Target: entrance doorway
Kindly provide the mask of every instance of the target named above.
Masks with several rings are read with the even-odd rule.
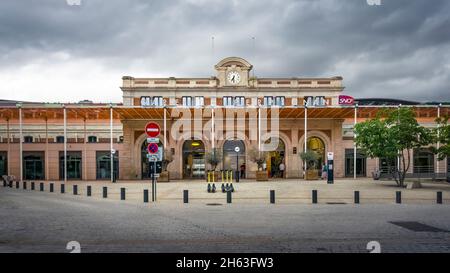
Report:
[[[353,177],[354,175],[354,150],[352,149],[346,149],[345,152],[345,176],[348,177]],[[366,176],[366,158],[364,154],[358,149],[357,148],[356,159],[356,176],[362,176],[362,177]]]
[[[183,178],[193,179],[200,178],[205,178],[205,150],[203,142],[200,140],[186,140],[183,144]]]
[[[44,169],[45,165],[44,158],[44,152],[23,152],[23,175],[24,179],[35,180],[44,180],[45,178],[45,174]]]
[[[147,157],[148,153],[147,146],[148,148],[148,143],[145,139],[141,146],[141,179],[149,179],[151,178],[149,174],[149,162]],[[162,143],[160,141],[158,144],[158,149],[162,149],[163,153],[163,157],[164,155],[164,148]]]
[[[7,152],[0,152],[0,176],[9,174],[8,173],[7,160]]]
[[[278,146],[276,150],[268,152],[266,160],[267,168],[267,170],[269,177],[274,178],[283,178],[281,174],[280,167],[280,163],[286,164],[285,159],[285,144],[282,139],[278,139]],[[265,144],[270,143],[270,139],[265,142],[267,143]],[[286,167],[283,175],[284,176],[286,172]]]
[[[326,161],[325,160],[325,145],[323,141],[323,140],[318,137],[309,137],[307,143],[307,150],[315,152],[318,156],[317,167],[319,177],[321,176],[321,172],[322,166]]]
[[[227,140],[223,145],[223,169],[226,170],[241,171],[246,169],[245,166],[246,161],[245,152],[245,146],[244,141],[240,140]],[[243,178],[245,177],[245,172],[241,173],[240,177]],[[239,151],[237,154],[234,148],[239,147]]]

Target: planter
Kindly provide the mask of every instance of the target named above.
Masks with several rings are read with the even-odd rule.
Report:
[[[256,181],[268,181],[268,175],[267,171],[257,171],[256,174]]]
[[[317,180],[319,179],[318,170],[307,170],[305,174],[305,179],[308,180]]]
[[[159,177],[157,181],[160,182],[169,182],[170,180],[169,173],[168,171],[164,171],[162,172],[161,172]]]

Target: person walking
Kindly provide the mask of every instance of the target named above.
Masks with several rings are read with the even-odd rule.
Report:
[[[282,161],[279,166],[280,176],[282,178],[284,178],[285,165]]]
[[[240,167],[240,178],[245,178],[245,171],[246,167],[244,162]]]
[[[327,174],[328,168],[326,164],[323,164],[322,167],[322,171],[321,178],[322,180],[327,179]]]

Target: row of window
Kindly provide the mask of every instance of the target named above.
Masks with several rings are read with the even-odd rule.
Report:
[[[45,167],[45,152],[31,152],[27,151],[23,153],[23,178],[26,180],[46,180]],[[82,179],[83,168],[82,159],[82,151],[68,151],[66,159],[67,169],[67,179]],[[109,151],[96,151],[96,179],[111,179],[111,155]],[[7,174],[7,157],[5,152],[0,152],[0,175]],[[64,180],[64,151],[59,151],[59,179]],[[119,156],[117,151],[114,155],[114,159],[113,168],[115,177],[118,177],[119,173]]]
[[[89,143],[97,143],[98,141],[98,140],[97,136],[88,136],[87,141]],[[33,143],[33,137],[31,136],[24,136],[24,143]],[[56,143],[64,143],[64,136],[57,136],[56,139]],[[123,142],[123,137],[122,135],[119,139],[119,142]]]
[[[204,96],[182,96],[182,106],[191,107],[204,106]],[[245,106],[245,96],[223,96],[223,106],[234,106],[241,107]],[[147,96],[145,97],[141,97],[141,106],[149,106],[160,107],[164,106],[164,101],[161,96],[157,96],[151,97]],[[265,96],[263,100],[263,106],[285,106],[285,96]]]

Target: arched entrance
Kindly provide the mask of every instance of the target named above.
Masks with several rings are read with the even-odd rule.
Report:
[[[269,177],[276,178],[274,177],[282,178],[282,176],[280,170],[280,165],[282,162],[285,166],[286,165],[285,158],[285,145],[284,141],[280,138],[279,137],[278,145],[277,149],[273,151],[268,152],[266,160],[267,172],[268,170]],[[264,143],[270,143],[270,139],[269,139]],[[285,172],[283,173],[286,173],[286,169],[285,167]]]
[[[242,166],[244,171],[246,168],[245,165],[246,161],[245,144],[243,140],[226,140],[223,145],[223,169],[226,170],[241,171]],[[241,174],[241,178],[245,178],[245,171]],[[234,148],[239,147],[239,151],[237,154]]]
[[[183,178],[190,178],[188,179],[197,178],[205,178],[205,150],[204,143],[200,140],[186,140],[183,144]]]
[[[144,140],[141,146],[141,175],[142,179],[150,179],[149,172],[149,162],[147,158],[148,153],[147,146],[148,148],[148,144],[147,140]],[[164,152],[164,148],[162,143],[160,141],[158,144],[158,148],[163,150],[162,151]]]
[[[308,138],[307,145],[307,150],[313,151],[314,152],[318,154],[318,162],[317,166],[319,174],[319,178],[320,177],[322,165],[325,163],[325,145],[323,140],[318,137],[313,136],[313,137]]]

